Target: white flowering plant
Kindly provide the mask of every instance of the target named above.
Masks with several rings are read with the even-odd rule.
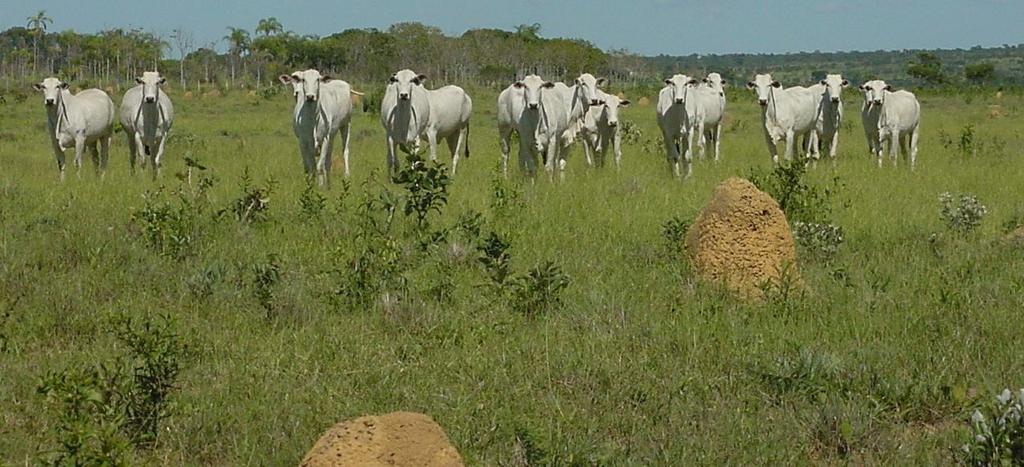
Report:
[[[1024,465],[1024,389],[1020,389],[1016,394],[1007,389],[995,398],[995,404],[983,410],[975,410],[971,418],[972,437],[969,442],[962,446],[966,463],[977,466],[1007,465],[1018,466]]]
[[[970,232],[980,225],[987,212],[987,208],[974,195],[966,194],[955,195],[948,192],[943,192],[939,197],[941,208],[940,216],[950,230],[960,233],[965,234]]]

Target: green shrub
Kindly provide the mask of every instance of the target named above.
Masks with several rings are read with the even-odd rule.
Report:
[[[945,223],[948,229],[956,233],[965,234],[972,232],[979,226],[987,213],[987,209],[974,195],[962,194],[955,195],[945,191],[938,197],[941,205],[940,217]]]
[[[570,278],[557,265],[549,261],[542,265],[532,268],[527,272],[514,278],[511,284],[511,307],[517,312],[529,317],[537,316],[547,312],[561,304],[560,293],[570,284]]]
[[[995,398],[994,403],[975,411],[971,418],[971,439],[962,446],[965,463],[976,466],[991,466],[995,465],[1014,466],[1024,465],[1024,388],[1016,394],[1007,389]]]
[[[768,174],[758,169],[750,173],[749,179],[753,184],[776,200],[790,223],[799,222],[822,223],[827,222],[831,215],[831,203],[840,186],[838,177],[833,178],[830,186],[821,187],[810,183],[807,179],[807,165],[805,160],[799,157],[789,163],[779,163]]]

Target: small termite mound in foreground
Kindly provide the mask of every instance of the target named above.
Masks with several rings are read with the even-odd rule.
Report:
[[[713,197],[691,226],[686,239],[686,251],[698,275],[705,280],[721,283],[744,298],[762,299],[766,287],[779,286],[785,281],[798,281],[794,238],[784,214],[775,200],[745,179],[734,177],[726,180],[716,187]]]
[[[464,465],[461,456],[451,444],[444,430],[427,415],[409,412],[395,412],[384,415],[360,417],[342,422],[329,429],[316,443],[301,462],[300,467],[354,466],[421,466],[460,467]]]

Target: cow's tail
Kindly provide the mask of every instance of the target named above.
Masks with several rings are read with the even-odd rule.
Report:
[[[467,160],[470,156],[470,124],[471,123],[467,122],[465,133],[465,139],[464,156]]]

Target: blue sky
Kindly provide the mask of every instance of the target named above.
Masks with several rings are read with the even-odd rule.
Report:
[[[140,27],[165,36],[178,27],[193,31],[200,45],[221,39],[228,25],[252,29],[261,17],[276,16],[286,28],[301,34],[327,34],[354,27],[385,27],[396,22],[418,21],[442,28],[448,34],[460,34],[467,29],[481,27],[511,28],[519,23],[541,23],[543,36],[580,37],[604,48],[623,48],[643,54],[665,54],[863,50],[919,48],[968,48],[975,45],[994,46],[1024,42],[1024,0],[775,0],[771,1],[737,0],[352,0],[341,1],[301,0],[0,0],[0,29],[25,24],[25,18],[43,8],[56,20],[52,28],[89,32],[112,27]]]

